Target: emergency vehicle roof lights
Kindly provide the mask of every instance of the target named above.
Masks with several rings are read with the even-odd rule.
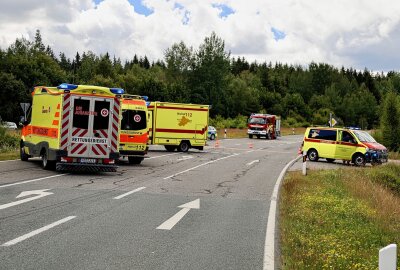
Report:
[[[110,91],[115,94],[120,94],[120,95],[124,94],[124,90],[120,88],[110,88]]]
[[[73,90],[77,88],[79,86],[72,84],[63,83],[61,84],[57,87],[58,89],[69,90]]]
[[[148,101],[148,96],[140,96],[144,99],[142,100]]]

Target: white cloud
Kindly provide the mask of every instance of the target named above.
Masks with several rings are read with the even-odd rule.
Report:
[[[182,40],[188,45],[197,48],[212,31],[225,40],[226,48],[235,56],[243,56],[250,60],[305,64],[315,61],[327,62],[339,66],[387,70],[400,68],[400,61],[394,61],[392,55],[397,55],[399,46],[400,2],[393,0],[385,0],[378,2],[370,0],[338,0],[334,1],[320,0],[255,0],[251,1],[241,0],[142,0],[142,4],[153,10],[153,13],[146,17],[135,12],[135,7],[127,0],[104,0],[97,5],[90,0],[70,0],[66,1],[50,0],[45,1],[33,0],[1,0],[0,19],[0,45],[3,49],[22,36],[33,39],[36,29],[40,29],[45,43],[51,45],[56,52],[62,51],[71,57],[77,52],[91,50],[98,54],[108,52],[124,59],[132,58],[135,53],[140,56],[147,55],[151,60],[162,59],[165,50],[174,43]],[[221,5],[228,7],[235,12],[221,19]],[[285,39],[275,40],[271,28],[277,29],[285,34]]]

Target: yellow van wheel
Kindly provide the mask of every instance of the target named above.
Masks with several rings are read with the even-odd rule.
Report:
[[[318,161],[319,157],[318,153],[316,149],[310,149],[307,154],[308,159],[311,161],[316,161],[314,162]]]
[[[365,156],[362,154],[358,153],[354,155],[353,159],[353,163],[357,166],[365,166],[366,160],[365,161]]]

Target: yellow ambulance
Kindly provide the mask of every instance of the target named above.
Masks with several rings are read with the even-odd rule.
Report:
[[[337,159],[351,162],[357,166],[362,166],[366,163],[370,163],[373,165],[380,164],[387,161],[388,157],[387,150],[384,146],[379,144],[367,131],[342,128],[318,127],[310,127],[306,129],[302,146],[302,150],[307,156],[310,161],[318,161],[319,158],[324,158],[329,162],[333,162]]]
[[[209,111],[209,105],[188,104],[161,102],[148,102],[149,120],[149,135],[150,144],[164,145],[167,151],[172,151],[177,150],[182,152],[186,152],[191,148],[202,150],[206,144],[207,138]]]
[[[147,126],[147,116],[148,112],[146,104],[147,97],[132,95],[123,95],[122,102],[122,117],[121,122],[120,145],[119,151],[121,156],[128,157],[129,164],[140,164],[143,160],[148,150],[148,140],[149,138]]]
[[[68,84],[63,83],[57,87],[37,86],[31,91],[32,97],[32,105],[27,117],[22,119],[23,125],[20,144],[20,159],[26,161],[31,157],[41,157],[41,164],[44,169],[55,169],[61,171],[89,170],[94,171],[117,171],[115,162],[119,157],[119,123],[121,114],[120,107],[120,99],[124,93],[124,89]]]

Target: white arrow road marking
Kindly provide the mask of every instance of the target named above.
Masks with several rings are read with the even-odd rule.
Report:
[[[32,197],[6,204],[0,205],[0,210],[8,208],[14,206],[31,201],[47,196],[53,194],[52,192],[46,192],[51,189],[43,189],[45,190],[41,190],[25,191],[20,193],[16,198],[19,198],[28,196],[33,195],[38,195],[33,197]]]
[[[176,160],[181,161],[191,159],[194,157],[192,156],[181,156],[183,157]]]
[[[54,175],[46,177],[44,177],[36,179],[29,180],[15,183],[10,184],[2,185],[0,187],[1,188],[17,185],[19,185],[27,183],[39,181],[51,178],[67,175],[68,174],[57,174],[59,175]]]
[[[55,222],[26,234],[7,242],[1,245],[4,246],[10,246],[18,243],[32,237],[36,235],[52,228],[75,218],[77,217],[75,216],[70,216]]]
[[[120,199],[124,197],[134,193],[142,190],[146,188],[147,187],[141,187],[139,188],[138,188],[134,190],[128,192],[115,197],[113,198],[116,199]]]
[[[163,223],[158,227],[156,228],[158,229],[167,230],[171,230],[191,209],[200,209],[200,199],[197,199],[193,201],[177,207],[182,208],[179,212]]]
[[[247,166],[251,166],[252,164],[260,162],[258,161],[260,160],[255,160],[246,164]]]
[[[239,155],[240,154],[234,153],[236,154],[231,155],[221,158],[204,163],[194,167],[188,169],[177,173],[167,177],[163,178],[165,180],[176,176],[184,173],[195,169],[206,165],[209,164],[216,162],[220,160],[226,159],[231,157]]]

